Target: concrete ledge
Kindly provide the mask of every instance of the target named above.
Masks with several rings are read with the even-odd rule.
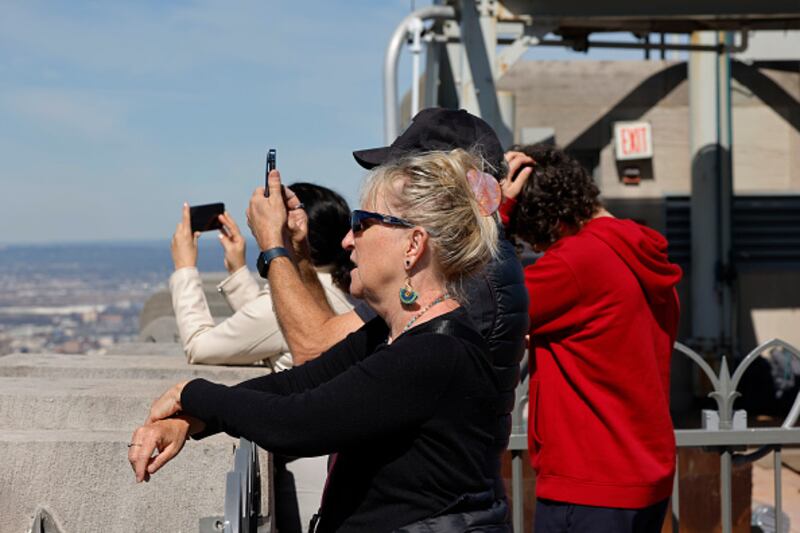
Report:
[[[131,342],[127,343],[115,344],[106,349],[105,355],[126,355],[149,356],[184,356],[184,352],[180,343],[176,342]]]
[[[44,429],[103,430],[114,430],[133,429],[143,422],[153,401],[176,382],[167,380],[148,380],[0,377],[0,427],[4,430]],[[230,385],[236,381],[223,382]]]
[[[169,380],[179,381],[199,377],[217,381],[240,381],[264,375],[266,370],[262,367],[244,366],[239,367],[204,365],[189,365],[182,355],[166,355],[159,357],[146,357],[138,355],[116,355],[112,357],[92,355],[46,354],[12,354],[0,358],[0,377],[43,377],[127,379]]]
[[[181,454],[154,476],[149,483],[136,484],[126,458],[130,431],[102,432],[33,430],[29,431],[4,431],[0,433],[0,454],[2,458],[3,480],[0,487],[0,533],[20,533],[28,530],[37,507],[46,507],[67,533],[116,532],[197,532],[199,517],[223,515],[226,472],[231,469],[235,439],[220,435],[199,442],[189,441]]]

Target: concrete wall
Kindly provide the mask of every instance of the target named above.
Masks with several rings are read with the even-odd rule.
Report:
[[[688,91],[685,63],[672,61],[528,61],[516,63],[499,82],[498,88],[515,93],[515,138],[519,139],[523,128],[546,127],[555,129],[556,144],[585,154],[587,159],[594,159],[596,177],[606,198],[659,198],[666,194],[690,194],[690,174]],[[733,95],[734,117],[734,187],[738,193],[767,192],[800,193],[800,72],[787,72],[738,64],[734,70]],[[621,185],[613,152],[612,126],[618,120],[641,120],[652,122],[654,142],[653,181],[646,180],[636,187]]]

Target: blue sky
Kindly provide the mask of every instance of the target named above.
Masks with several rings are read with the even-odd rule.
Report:
[[[18,243],[169,238],[174,229],[183,200],[195,204],[222,201],[243,226],[245,205],[254,187],[262,183],[265,149],[276,146],[279,166],[286,181],[313,181],[336,189],[354,204],[363,173],[350,157],[353,149],[382,145],[382,71],[385,48],[392,31],[411,8],[410,0],[330,2],[320,1],[91,1],[57,2],[3,0],[0,25],[0,203],[5,221],[0,226],[0,243]],[[545,49],[528,57],[558,58],[575,56],[560,50]],[[409,59],[405,53],[400,73],[408,72]]]

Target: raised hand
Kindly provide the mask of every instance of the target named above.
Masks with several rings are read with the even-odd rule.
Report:
[[[508,164],[509,170],[505,178],[500,183],[504,197],[512,199],[516,198],[519,194],[533,171],[535,160],[529,156],[521,152],[515,151],[510,151],[505,153],[505,158]]]
[[[219,233],[220,242],[224,250],[224,265],[228,272],[232,274],[238,270],[246,264],[246,245],[245,240],[240,231],[237,224],[227,211],[223,214],[219,215],[218,219],[223,226]]]
[[[284,187],[284,191],[288,212],[287,225],[292,248],[295,254],[300,254],[307,253],[308,217],[303,205],[290,187]]]
[[[286,227],[288,218],[279,171],[274,170],[269,173],[268,181],[270,193],[269,197],[264,197],[264,187],[258,187],[252,195],[247,211],[247,217],[248,225],[261,250],[265,250],[279,246],[284,246],[284,231],[288,231]]]
[[[182,219],[177,225],[171,244],[171,252],[174,265],[176,270],[187,267],[192,267],[196,266],[198,253],[197,242],[201,232],[192,233],[191,228],[190,209],[188,204],[184,202],[182,212]]]

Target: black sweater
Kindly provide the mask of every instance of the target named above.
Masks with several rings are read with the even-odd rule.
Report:
[[[418,326],[399,336],[390,346],[384,342],[389,331],[380,319],[373,320],[313,361],[291,370],[250,380],[231,388],[199,379],[186,384],[181,399],[184,412],[205,421],[207,428],[200,437],[219,431],[248,438],[269,451],[296,456],[310,456],[338,453],[324,496],[319,531],[388,531],[447,510],[462,496],[492,491],[497,451],[492,445],[502,407],[498,384],[479,335],[448,335],[435,332],[450,320],[474,328],[461,308]]]
[[[465,297],[462,302],[476,328],[486,341],[503,398],[503,407],[497,414],[501,419],[496,426],[495,441],[496,456],[499,462],[501,453],[508,447],[515,390],[519,380],[520,364],[526,348],[525,337],[529,330],[529,301],[522,268],[514,247],[504,236],[504,229],[499,225],[500,234],[498,256],[491,261],[482,272],[464,280]],[[367,304],[361,301],[354,310],[365,323],[378,316]],[[497,477],[495,485],[495,493],[502,496],[505,492],[503,478]],[[495,469],[499,472],[499,464]]]

